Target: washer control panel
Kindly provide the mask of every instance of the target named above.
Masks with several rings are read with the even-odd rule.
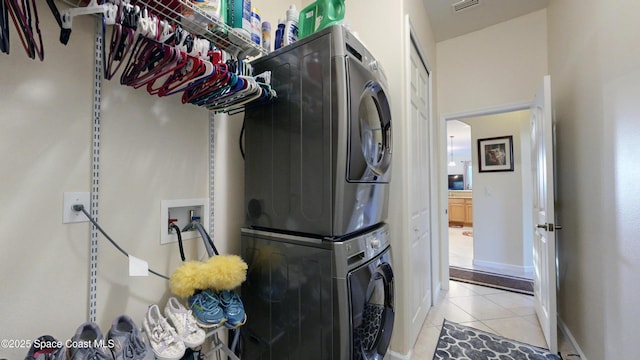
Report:
[[[373,258],[388,245],[389,241],[389,232],[386,226],[374,232],[369,234],[365,235],[365,240],[364,244],[366,249],[367,258]]]

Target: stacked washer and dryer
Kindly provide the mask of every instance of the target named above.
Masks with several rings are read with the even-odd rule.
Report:
[[[394,322],[394,286],[388,228],[386,224],[392,147],[391,118],[384,73],[370,52],[343,26],[335,25],[253,62],[255,74],[271,71],[271,83],[279,95],[276,103],[247,109],[245,115],[245,202],[248,226],[242,229],[242,255],[249,266],[247,278],[242,287],[242,295],[249,322],[242,328],[242,359],[366,360],[383,358],[388,349]]]

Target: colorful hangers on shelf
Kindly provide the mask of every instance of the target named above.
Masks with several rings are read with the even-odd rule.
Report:
[[[106,0],[100,5],[97,0],[90,0],[86,6],[66,9],[60,12],[52,0],[46,0],[61,30],[60,41],[66,45],[69,40],[74,17],[92,14],[102,15],[103,31],[106,39],[106,25],[112,26],[108,47],[104,43],[104,77],[110,81],[120,71],[120,84],[137,88],[144,87],[150,95],[167,96],[182,93],[182,103],[189,103],[218,112],[238,111],[248,104],[254,105],[275,100],[278,96],[263,77],[258,81],[252,76],[252,69],[248,62],[230,59],[223,61],[226,55],[208,40],[199,37],[149,12],[147,8],[133,5],[130,0]],[[8,54],[10,49],[9,28],[9,14],[12,19],[28,57],[43,60],[44,56],[36,0],[0,0],[0,50]]]
[[[275,92],[265,83],[259,84],[251,75],[252,69],[246,62],[231,60],[222,63],[222,52],[206,39],[202,39],[177,26],[170,25],[145,9],[125,6],[117,15],[116,25],[109,48],[109,58],[105,77],[110,79],[125,60],[123,54],[128,52],[128,59],[120,77],[121,84],[138,88],[145,87],[149,94],[162,97],[182,93],[182,102],[202,106],[214,111],[225,112],[231,107],[237,109],[243,105],[257,101],[270,101],[276,98]],[[127,17],[136,20],[135,27],[131,21],[122,20]],[[135,43],[132,45],[131,35],[136,37]],[[119,21],[123,27],[117,27]]]

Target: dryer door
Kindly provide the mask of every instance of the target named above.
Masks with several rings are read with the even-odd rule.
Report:
[[[351,310],[352,342],[352,360],[382,360],[388,349],[393,329],[394,317],[394,286],[393,273],[389,260],[390,254],[388,249],[382,257],[359,268],[348,274]]]
[[[347,56],[347,67],[349,91],[349,160],[347,173],[349,182],[365,182],[388,183],[392,149],[391,114],[388,99],[382,86],[377,80],[373,72],[368,69],[358,60]]]

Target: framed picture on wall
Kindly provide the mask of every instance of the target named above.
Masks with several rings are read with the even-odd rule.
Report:
[[[513,148],[513,136],[503,136],[501,137],[478,139],[478,148],[479,172],[491,172],[514,171]]]

